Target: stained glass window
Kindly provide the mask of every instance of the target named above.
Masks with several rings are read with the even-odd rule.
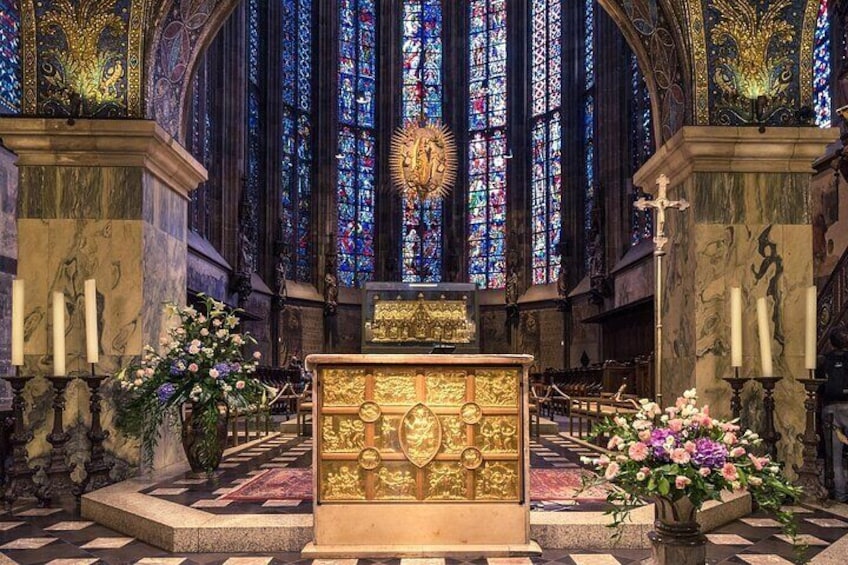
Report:
[[[191,199],[189,205],[189,228],[206,238],[210,238],[211,218],[209,202],[210,185],[214,183],[212,171],[212,130],[213,126],[210,95],[213,91],[209,86],[209,61],[205,58],[198,67],[192,83],[192,94],[190,111],[189,132],[187,139],[188,148],[194,157],[208,169],[210,178],[191,192]]]
[[[312,170],[311,73],[312,47],[312,0],[282,0],[281,67],[281,81],[280,88],[282,100],[281,135],[281,163],[280,210],[283,241],[291,255],[288,277],[294,280],[309,280],[311,275],[309,235],[310,223],[310,198],[312,190]]]
[[[505,249],[507,184],[506,175],[508,154],[506,138],[507,100],[506,76],[507,48],[506,0],[469,0],[469,149],[469,185],[467,214],[468,226],[468,266],[469,280],[482,288],[503,288],[505,284]]]
[[[18,0],[0,0],[0,114],[16,114],[20,113],[21,96],[22,92],[21,79],[20,34],[20,12]]]
[[[412,122],[439,123],[442,118],[442,11],[441,0],[404,0],[402,22],[402,82],[401,111],[404,124]],[[403,197],[403,224],[401,257],[403,267],[402,276],[404,282],[437,282],[441,280],[442,262],[442,235],[443,213],[441,200],[422,200]]]
[[[634,53],[630,51],[629,56],[630,61],[629,70],[631,79],[630,106],[630,123],[631,177],[641,167],[654,152],[652,116],[649,92]],[[633,207],[631,211],[631,245],[635,245],[645,239],[651,238],[653,234],[653,218],[651,210],[641,211]],[[647,194],[637,192],[632,195],[633,203],[639,198],[652,198]]]
[[[532,268],[533,284],[544,284],[556,281],[560,268],[559,244],[562,226],[562,163],[561,159],[562,141],[562,124],[560,111],[562,103],[562,0],[531,0],[531,103],[532,125],[531,132],[532,254]]]
[[[595,65],[594,32],[595,20],[594,15],[595,11],[594,0],[584,0],[584,30],[583,55],[584,75],[583,122],[582,134],[584,150],[585,209],[584,220],[584,225],[587,238],[591,237],[593,212],[596,205],[595,174],[595,151],[594,144],[595,114],[594,107]],[[589,258],[587,254],[586,260],[588,265]]]
[[[338,117],[339,123],[337,159],[338,163],[337,197],[338,211],[337,239],[338,251],[338,276],[341,285],[358,286],[373,278],[374,269],[375,130],[376,70],[375,33],[376,17],[375,0],[339,0],[339,58]]]
[[[247,7],[247,122],[246,143],[246,175],[244,188],[248,205],[254,210],[258,210],[262,188],[262,123],[260,89],[261,45],[260,21],[262,17],[259,0],[249,0]],[[247,239],[255,246],[247,256],[258,257],[258,233],[246,233]],[[241,226],[241,229],[259,230],[256,222],[250,222],[245,226]],[[257,265],[251,265],[252,269],[256,269]]]
[[[819,7],[814,38],[813,69],[813,80],[814,108],[816,124],[821,127],[830,127],[832,114],[830,86],[831,74],[831,66],[830,53],[831,49],[830,30],[830,21],[828,17],[828,0],[821,0]]]

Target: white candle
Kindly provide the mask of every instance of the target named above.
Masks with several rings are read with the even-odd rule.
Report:
[[[65,360],[65,301],[63,293],[54,291],[52,304],[53,324],[53,354],[54,376],[62,376],[66,375]]]
[[[773,376],[772,358],[771,349],[771,339],[766,302],[765,298],[759,298],[757,302],[758,325],[762,372],[762,376],[767,377]]]
[[[732,287],[731,290],[731,364],[734,367],[742,367],[742,299],[740,287]]]
[[[805,368],[809,370],[816,370],[816,363],[817,329],[816,331],[817,308],[816,299],[817,301],[816,287],[812,286],[807,289],[806,302],[806,316],[805,321],[806,325],[805,344]]]
[[[96,295],[96,283],[94,279],[89,279],[84,282],[85,296],[85,317],[86,339],[87,362],[91,364],[99,363],[98,333]]]
[[[12,324],[11,347],[11,364],[14,366],[22,366],[24,362],[24,304],[25,288],[23,279],[16,279],[12,281]]]

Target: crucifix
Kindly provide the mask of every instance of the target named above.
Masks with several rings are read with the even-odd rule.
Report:
[[[689,203],[684,199],[673,201],[668,199],[667,194],[669,179],[665,174],[661,174],[656,181],[658,188],[655,199],[651,200],[640,198],[633,204],[637,209],[644,211],[651,209],[655,209],[655,234],[653,240],[655,247],[654,251],[655,263],[655,368],[655,396],[657,404],[662,407],[662,321],[661,317],[663,284],[662,273],[662,258],[666,253],[665,247],[668,241],[665,231],[665,211],[670,208],[683,211],[689,207]]]

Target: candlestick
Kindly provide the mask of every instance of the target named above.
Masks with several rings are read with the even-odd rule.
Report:
[[[817,342],[816,327],[816,314],[817,310],[816,299],[816,287],[812,286],[807,289],[806,300],[806,316],[805,321],[806,325],[805,344],[805,368],[813,371],[816,367],[816,346]]]
[[[54,376],[65,376],[66,372],[65,365],[65,302],[63,293],[59,292],[54,292],[52,305],[53,323],[53,354]]]
[[[11,348],[11,364],[14,366],[22,366],[24,362],[24,302],[25,292],[24,281],[21,279],[16,279],[12,281],[12,325]]]
[[[767,310],[765,298],[758,298],[757,305],[758,323],[762,373],[762,377],[769,377],[773,376],[773,371],[771,349],[771,336],[769,327]]]
[[[740,287],[733,287],[731,290],[731,367],[742,367],[742,300]]]
[[[87,362],[91,364],[99,363],[98,330],[97,315],[96,292],[96,283],[94,279],[89,279],[84,282],[85,288],[85,320],[86,336]]]

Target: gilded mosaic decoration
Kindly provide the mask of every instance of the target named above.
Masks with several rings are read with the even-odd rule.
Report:
[[[794,125],[798,123],[797,110],[802,104],[810,104],[812,79],[802,82],[803,69],[811,65],[811,61],[800,59],[802,30],[805,26],[806,0],[773,0],[766,2],[747,0],[715,0],[704,5],[704,35],[706,43],[710,102],[710,125],[740,125],[753,124],[776,125]],[[695,90],[703,90],[703,84]]]
[[[455,182],[457,169],[456,144],[453,135],[445,125],[427,125],[411,124],[397,130],[391,140],[390,166],[393,182],[398,191],[409,198],[422,200],[443,198]]]
[[[140,79],[143,54],[143,32],[147,9],[147,0],[41,0],[35,4],[30,0],[23,4],[24,13],[33,9],[22,20],[24,38],[35,38],[24,41],[24,112],[55,117],[141,117]]]
[[[318,382],[319,419],[316,423],[321,431],[318,451],[319,501],[439,501],[462,500],[515,501],[520,499],[523,478],[519,472],[523,430],[520,417],[519,370],[514,368],[439,368],[420,371],[406,367],[320,368]]]
[[[416,300],[384,300],[375,298],[373,320],[365,322],[365,339],[370,342],[381,343],[438,342],[444,343],[463,344],[472,343],[477,328],[474,322],[467,317],[467,300],[425,300],[422,294]]]

